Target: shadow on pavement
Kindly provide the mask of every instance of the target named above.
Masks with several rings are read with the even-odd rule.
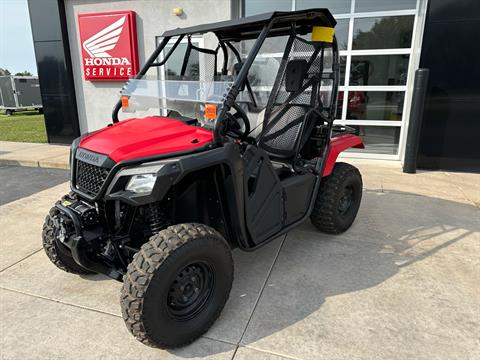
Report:
[[[115,281],[105,275],[99,274],[89,274],[87,275],[77,275],[81,278],[88,281]]]
[[[65,182],[69,181],[69,171],[60,169],[51,169],[32,167],[26,167],[11,165],[0,165],[0,182],[1,186],[0,195],[0,205],[4,205],[8,203],[34,194]]]
[[[475,233],[480,233],[479,209],[471,205],[403,192],[379,192],[366,190],[364,196],[363,203],[355,224],[347,233],[335,237],[318,233],[309,222],[289,233],[264,289],[241,343],[248,344],[270,336],[310,316],[322,307],[326,298],[355,292],[377,286],[394,276],[403,268],[425,259]],[[188,347],[188,351],[170,351],[178,356],[189,357],[213,355],[204,348],[196,350],[195,343]],[[475,242],[463,242],[461,249],[450,250],[448,256],[466,255],[475,256],[473,249]],[[333,319],[319,319],[309,320],[313,332],[323,329],[323,320],[329,321],[331,327]],[[417,279],[413,278],[408,280],[416,286]],[[225,312],[221,316],[229,316]]]

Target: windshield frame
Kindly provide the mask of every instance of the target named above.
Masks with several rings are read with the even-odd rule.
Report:
[[[247,77],[251,67],[259,52],[266,38],[279,36],[278,28],[271,32],[276,22],[284,21],[289,17],[294,17],[298,12],[291,12],[291,16],[278,17],[273,16],[265,23],[256,40],[249,52],[247,57],[242,63],[240,70],[235,78],[231,87],[217,115],[214,128],[214,144],[219,145],[223,144],[224,136],[222,133],[225,126],[224,122],[226,115],[232,108],[238,95],[246,84],[249,95],[253,95]],[[142,68],[135,77],[135,79],[141,79],[147,72],[150,68],[155,67],[164,66],[167,61],[185,36],[195,35],[199,32],[185,33],[180,33],[175,43],[161,61],[156,60],[174,36],[166,33],[158,46],[147,60]],[[339,72],[338,67],[334,70],[335,78],[333,82],[333,91],[332,102],[335,106],[331,106],[329,120],[332,125],[335,114],[333,110],[336,106],[338,92]],[[118,114],[123,104],[120,98],[112,110],[112,123],[119,123]],[[338,62],[338,49],[335,36],[332,43],[334,63]],[[229,46],[230,41],[223,42],[219,37],[220,44]],[[330,24],[333,28],[336,23],[334,19]],[[295,22],[292,22],[290,28],[296,27]],[[312,16],[312,13],[306,13],[306,17]]]

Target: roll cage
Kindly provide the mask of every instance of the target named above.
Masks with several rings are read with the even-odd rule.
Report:
[[[208,33],[214,33],[218,39],[218,46],[217,50],[199,49],[188,40],[188,49],[182,67],[182,72],[188,60],[188,52],[192,50],[207,52],[214,52],[216,62],[216,53],[221,49],[224,56],[224,63],[222,67],[222,74],[226,69],[226,64],[228,60],[227,48],[231,50],[240,66],[234,80],[217,115],[214,130],[214,145],[219,146],[224,143],[224,130],[228,112],[234,107],[238,111],[235,101],[239,93],[245,88],[254,106],[256,106],[255,97],[247,77],[248,73],[266,38],[290,35],[300,36],[310,34],[316,26],[333,28],[337,23],[328,9],[309,9],[300,11],[286,12],[279,11],[257,15],[235,20],[226,21],[172,30],[164,32],[162,41],[148,59],[134,79],[140,79],[153,67],[164,66],[181,41],[186,37],[190,40],[190,36]],[[334,36],[331,46],[333,50],[332,74],[330,77],[333,83],[332,96],[327,114],[321,114],[328,124],[328,130],[330,134],[335,116],[339,74],[337,42]],[[242,61],[240,54],[232,43],[249,39],[256,39],[246,59]],[[287,99],[292,100],[312,85],[313,77],[312,77],[291,93]],[[323,52],[324,46],[318,46],[307,59],[307,72],[321,50],[321,62],[323,62]],[[118,113],[122,106],[120,99],[114,107],[112,114],[113,123],[119,122]],[[161,61],[157,61],[160,54],[174,37],[178,37],[171,48]],[[283,72],[287,64],[289,48],[287,48],[283,58]],[[271,115],[274,100],[271,96],[266,111]],[[272,92],[277,91],[282,80],[279,75]],[[322,110],[312,102],[313,107],[312,111],[318,113]],[[293,46],[293,36],[291,36],[287,46]],[[302,120],[299,125],[303,133],[305,125]],[[299,143],[295,145],[297,151],[301,144]],[[278,111],[289,111],[287,105],[287,110],[283,108]],[[319,72],[322,76],[323,64]],[[275,126],[270,123],[270,129]]]

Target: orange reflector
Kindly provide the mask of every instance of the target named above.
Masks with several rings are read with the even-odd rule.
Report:
[[[214,104],[205,104],[204,117],[208,119],[212,120],[216,119],[217,115],[217,106]]]
[[[129,100],[128,96],[122,96],[121,99],[122,108],[128,108],[129,104]]]

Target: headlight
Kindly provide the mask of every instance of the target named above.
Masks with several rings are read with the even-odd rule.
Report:
[[[157,175],[155,174],[141,174],[137,175],[133,175],[128,182],[125,188],[125,190],[133,192],[139,194],[146,194],[151,193],[156,181]]]
[[[117,172],[107,190],[107,195],[116,196],[120,196],[128,198],[135,198],[148,196],[152,193],[159,182],[165,182],[165,178],[172,182],[174,178],[180,171],[180,166],[177,159],[167,159],[165,160],[145,163],[138,166],[123,168]]]

